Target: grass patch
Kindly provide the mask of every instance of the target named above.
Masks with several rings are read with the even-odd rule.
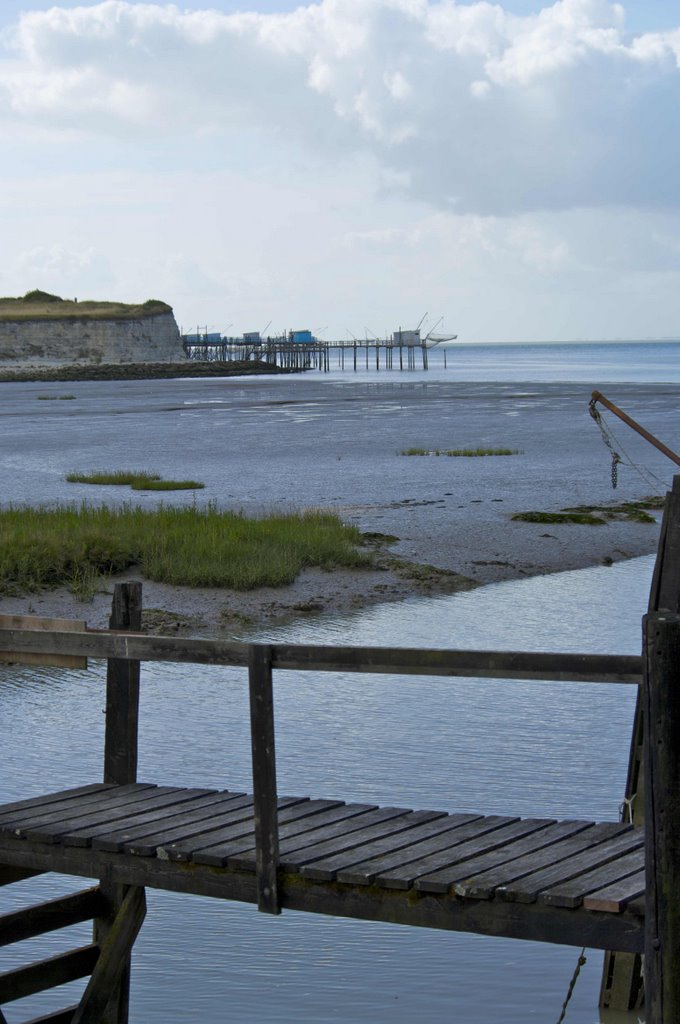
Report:
[[[423,448],[413,447],[402,451],[398,454],[405,456],[434,456],[457,457],[476,457],[499,456],[508,456],[521,454],[520,450],[508,448],[482,448],[468,449],[430,450]]]
[[[75,400],[76,396],[71,394],[67,394],[63,395],[38,395],[37,398],[38,400],[47,401],[54,401],[58,400],[62,401],[69,400]]]
[[[163,301],[151,299],[141,304],[134,304],[106,301],[82,301],[68,300],[40,290],[32,290],[22,297],[0,297],[0,321],[72,319],[82,320],[135,319],[172,312],[172,307]]]
[[[203,489],[205,485],[201,482],[190,480],[163,480],[160,475],[154,472],[121,470],[111,472],[69,473],[66,477],[67,482],[99,485],[130,486],[133,490],[142,491],[153,491],[188,490]]]
[[[604,525],[609,521],[628,521],[644,523],[656,523],[656,518],[647,510],[655,510],[663,508],[665,498],[653,496],[634,501],[618,503],[618,505],[585,505],[565,508],[558,512],[541,512],[537,511],[521,512],[512,516],[512,520],[536,523],[554,524],[563,523],[572,523],[588,525]]]
[[[82,506],[39,507],[19,506],[0,510],[0,594],[19,594],[64,584],[87,596],[95,590],[100,576],[118,573],[133,567],[150,580],[189,587],[222,587],[242,590],[291,584],[303,568],[314,566],[325,568],[370,566],[374,554],[358,550],[362,536],[356,528],[344,525],[336,515],[315,511],[251,519],[235,513],[218,511],[214,506],[147,510],[127,505],[121,508]]]

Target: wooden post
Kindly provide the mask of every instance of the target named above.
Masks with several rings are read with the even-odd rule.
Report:
[[[646,836],[645,1003],[647,1024],[669,1024],[680,1021],[680,820],[680,614],[658,613],[645,617],[645,700],[644,715],[646,783],[645,800]]]
[[[109,658],[107,670],[105,751],[104,756],[104,782],[123,785],[135,782],[137,769],[138,718],[140,662]],[[111,614],[109,624],[111,629],[137,632],[141,631],[142,603],[142,587],[140,582],[132,581],[115,585]]]
[[[666,611],[680,613],[680,476],[675,475],[672,490],[667,494],[663,515],[656,559],[648,603],[648,612]],[[638,954],[607,952],[605,959],[600,998],[600,1007],[626,1011],[641,1007],[644,1002],[642,959]],[[627,779],[623,804],[622,820],[631,822],[635,827],[642,827],[645,822],[644,708],[644,695],[641,689],[638,693],[632,732]]]
[[[274,914],[279,914],[277,874],[278,866],[278,822],[272,672],[272,649],[265,645],[252,645],[249,650],[249,680],[254,810],[258,896],[258,910]]]
[[[140,661],[109,658],[107,667],[106,712],[104,761],[104,782],[122,785],[134,783],[137,777],[138,725]],[[131,581],[115,585],[109,625],[111,629],[140,632],[142,618],[142,586],[140,582]],[[94,940],[100,948],[104,948],[111,934],[115,920],[130,892],[130,887],[114,884],[102,877],[100,888],[110,907],[110,915],[94,919]],[[124,952],[125,963],[116,980],[106,1012],[101,1018],[102,1024],[128,1024],[129,1010],[130,957],[128,952]]]

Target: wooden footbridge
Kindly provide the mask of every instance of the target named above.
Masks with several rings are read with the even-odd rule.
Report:
[[[0,1006],[78,978],[89,978],[79,1004],[31,1020],[30,1024],[123,1024],[127,1022],[130,952],[144,918],[144,887],[253,903],[266,913],[296,910],[409,925],[600,948],[624,956],[645,954],[646,1024],[677,1024],[680,1019],[680,642],[680,476],[667,502],[641,657],[635,656],[236,644],[212,640],[153,637],[141,634],[141,585],[117,586],[109,631],[34,619],[0,620],[0,648],[4,660],[81,664],[84,657],[108,659],[103,781],[0,805],[0,886],[43,872],[60,872],[98,881],[80,893],[0,916],[0,946],[86,920],[94,921],[93,941],[83,947],[0,974]],[[290,669],[498,678],[577,681],[637,686],[642,696],[638,722],[644,753],[645,830],[625,822],[562,821],[376,806],[277,793],[272,682],[274,673]],[[140,664],[149,660],[244,667],[250,694],[253,793],[144,784],[136,779]],[[632,762],[639,765],[640,743],[635,740]]]

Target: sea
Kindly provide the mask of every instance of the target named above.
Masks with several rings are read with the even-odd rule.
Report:
[[[0,385],[0,465],[7,485],[4,502],[73,501],[64,470],[129,464],[130,456],[150,452],[163,469],[216,481],[220,458],[224,480],[216,501],[242,505],[248,483],[232,470],[231,452],[255,465],[272,446],[284,446],[288,487],[301,485],[314,457],[305,446],[294,461],[302,430],[333,434],[338,392],[355,397],[350,418],[359,449],[368,434],[379,449],[383,418],[376,415],[375,396],[391,388],[403,406],[418,395],[416,413],[436,437],[444,396],[469,386],[473,393],[524,395],[540,384],[589,394],[591,387],[645,401],[656,427],[673,427],[680,393],[680,342],[554,345],[458,345],[431,351],[429,369],[312,372],[297,376],[211,380]],[[273,919],[247,905],[148,891],[148,913],[133,956],[130,1022],[140,1024],[181,1021],[298,1024],[393,1022],[397,1024],[512,1024],[565,1020],[571,1024],[634,1024],[642,1015],[598,1011],[602,953],[588,949],[564,1018],[560,1018],[580,952],[572,947],[394,926],[290,912]],[[419,808],[617,820],[624,787],[635,692],[626,686],[286,672],[275,683],[279,791]],[[651,582],[652,554],[600,566],[498,583],[455,595],[388,603],[347,614],[332,613],[274,628],[244,630],[244,639],[318,643],[640,653],[640,624]],[[139,778],[152,782],[249,789],[246,679],[239,669],[147,665],[142,674]],[[104,669],[94,662],[87,671],[0,666],[0,802],[42,792],[46,776],[55,790],[99,777],[103,738]],[[2,950],[3,969],[89,941],[87,925]],[[0,912],[76,889],[83,882],[48,875],[0,890]],[[49,992],[3,1007],[8,1024],[72,1003],[83,985],[72,982],[57,999]],[[375,493],[388,485],[383,472],[370,481]],[[276,402],[296,415],[271,419]],[[434,386],[437,402],[422,401]]]

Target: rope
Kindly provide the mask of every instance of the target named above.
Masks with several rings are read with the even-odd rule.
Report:
[[[589,412],[599,428],[603,442],[611,454],[611,476],[612,488],[616,489],[618,481],[618,468],[620,464],[626,465],[636,471],[648,486],[662,494],[667,490],[667,484],[653,473],[639,465],[627,454],[609,426],[604,421],[593,399],[589,404]]]
[[[634,802],[637,796],[637,792],[630,797],[625,797],[619,807],[620,819],[622,821],[633,825],[633,808]]]
[[[580,973],[581,969],[586,963],[585,951],[585,947],[583,947],[579,956],[576,967],[569,985],[566,997],[564,1001],[560,1015],[556,1024],[561,1024],[565,1019],[568,1005],[571,999],[577,979]]]

